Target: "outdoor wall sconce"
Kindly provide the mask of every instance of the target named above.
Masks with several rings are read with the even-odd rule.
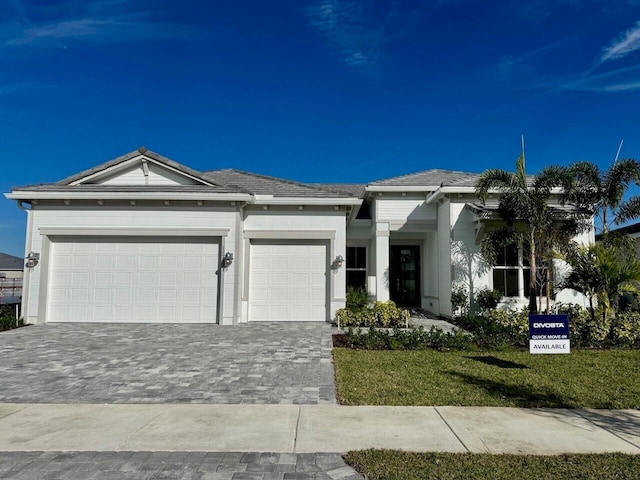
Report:
[[[335,260],[335,264],[337,268],[342,267],[343,263],[344,263],[344,259],[342,255],[338,255]]]
[[[25,265],[26,267],[31,269],[35,267],[39,262],[40,254],[32,251],[30,251],[25,259],[26,259],[26,263]]]
[[[227,268],[228,267],[232,264],[234,257],[232,253],[230,252],[228,252],[223,256],[222,263],[223,268]]]

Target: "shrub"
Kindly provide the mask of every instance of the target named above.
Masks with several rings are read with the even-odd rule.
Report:
[[[518,311],[509,311],[498,309],[488,311],[485,317],[486,318],[491,330],[485,334],[485,336],[493,334],[497,337],[495,341],[514,345],[523,346],[527,344],[528,340],[528,310],[525,308]]]
[[[428,330],[421,327],[414,329],[401,329],[396,327],[391,330],[371,328],[365,332],[358,332],[349,327],[345,335],[347,345],[353,348],[372,350],[416,350],[432,348],[440,350],[453,349],[465,350],[473,347],[473,338],[459,329],[452,332],[445,332],[434,327]]]
[[[503,296],[502,293],[496,290],[483,289],[477,292],[475,296],[476,302],[481,310],[484,312],[495,309],[501,301]]]
[[[596,310],[595,319],[592,319],[588,310],[576,304],[566,304],[558,303],[555,308],[558,314],[567,314],[569,318],[570,337],[572,346],[593,347],[603,347],[609,332],[612,321],[608,318],[604,320],[600,312]]]
[[[366,289],[362,288],[357,288],[349,287],[346,296],[346,308],[351,311],[360,311],[368,307],[370,303],[370,297]]]
[[[640,347],[640,313],[636,312],[622,312],[617,314],[611,325],[611,341],[613,345],[623,347]]]
[[[452,310],[454,315],[459,311],[461,312],[461,316],[466,316],[468,311],[469,303],[469,297],[467,292],[464,287],[457,287],[452,290],[451,297]]]
[[[10,313],[6,310],[2,310],[0,313],[0,331],[13,329],[19,327],[23,325],[23,321],[16,318],[14,313]]]
[[[382,327],[384,328],[406,326],[410,317],[409,311],[404,309],[398,308],[393,301],[382,302],[378,301],[372,307],[362,309],[358,311],[351,310],[347,308],[340,309],[335,313],[340,327]]]

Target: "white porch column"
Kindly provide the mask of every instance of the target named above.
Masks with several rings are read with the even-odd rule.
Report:
[[[379,301],[388,301],[390,297],[389,290],[389,223],[376,223],[376,230],[375,234],[376,248],[375,247],[376,257],[375,261],[376,267],[376,299]]]

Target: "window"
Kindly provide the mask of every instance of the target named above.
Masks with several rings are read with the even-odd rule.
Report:
[[[496,263],[493,269],[493,289],[501,292],[504,297],[528,297],[530,293],[530,273],[528,253],[525,249],[514,244],[511,244],[504,247],[498,254]],[[546,278],[546,266],[539,266],[537,274],[538,278],[536,292],[537,295],[544,291]]]
[[[521,263],[518,258],[521,251],[514,243],[503,248],[498,254],[496,263],[493,269],[493,289],[501,292],[503,296],[510,297],[519,297],[519,275],[521,268]]]
[[[366,288],[367,274],[366,263],[366,247],[347,247],[346,256],[346,271],[347,279],[346,277],[347,288]]]

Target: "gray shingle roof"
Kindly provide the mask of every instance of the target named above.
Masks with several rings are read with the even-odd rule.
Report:
[[[346,183],[314,183],[310,185],[315,186],[324,190],[329,190],[360,198],[364,195],[365,191],[366,184]]]
[[[279,197],[306,197],[329,198],[343,198],[356,196],[351,193],[323,188],[317,184],[309,184],[233,169],[223,169],[205,172],[203,176],[214,183],[239,188],[254,194],[263,195],[273,195]]]
[[[481,174],[475,173],[437,169],[431,169],[423,171],[376,181],[369,184],[369,186],[418,186],[431,187],[450,186],[473,187]]]
[[[24,266],[24,261],[22,258],[7,254],[3,253],[0,253],[0,270],[23,270]]]

